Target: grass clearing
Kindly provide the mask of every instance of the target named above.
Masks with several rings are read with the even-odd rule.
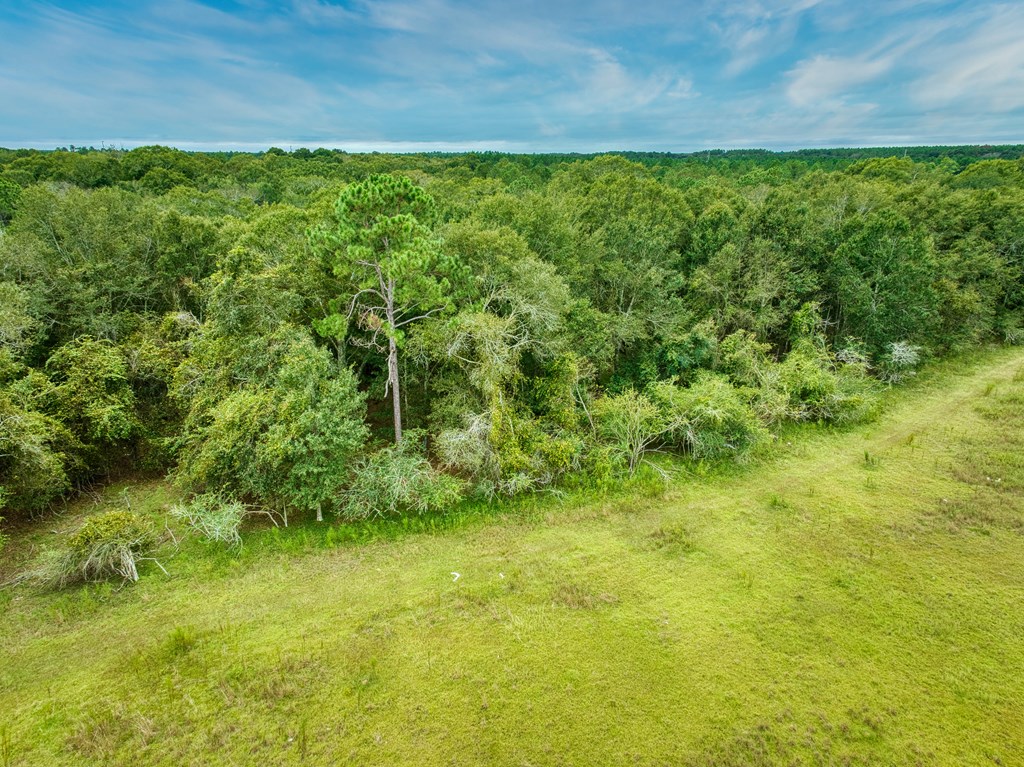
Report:
[[[632,491],[582,503],[575,497],[528,500],[499,512],[467,505],[460,518],[379,525],[250,529],[239,552],[189,538],[172,557],[159,555],[170,576],[150,567],[133,587],[104,584],[45,594],[22,587],[0,590],[0,765],[357,764],[1024,765],[1024,353],[1002,349],[970,365],[948,365],[894,395],[878,421],[845,432],[803,426],[782,436],[780,456],[738,465],[697,467],[671,486],[650,479]],[[175,498],[164,484],[107,487],[89,512],[121,507],[120,493],[138,511],[160,519]],[[79,508],[13,535],[7,570],[23,565],[59,526],[74,528]]]

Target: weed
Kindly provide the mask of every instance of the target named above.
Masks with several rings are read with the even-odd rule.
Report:
[[[233,664],[221,672],[216,684],[220,699],[229,703],[243,703],[247,701],[260,701],[270,707],[312,694],[323,677],[324,669],[322,661],[306,652],[279,651],[275,660],[259,659],[243,659]]]
[[[781,764],[861,765],[865,767],[878,762],[864,754],[864,744],[878,739],[885,715],[872,712],[866,707],[856,710],[849,710],[845,717],[837,717],[838,723],[823,712],[819,712],[812,723],[802,724],[790,711],[783,711],[771,719],[763,720],[708,748],[701,755],[686,764],[722,767],[770,767]]]
[[[95,762],[110,762],[122,743],[131,737],[130,727],[120,712],[109,706],[102,706],[94,709],[80,719],[67,741],[68,746],[74,751]]]
[[[187,503],[171,506],[171,515],[186,522],[188,526],[207,540],[221,542],[231,546],[241,546],[242,542],[239,530],[245,518],[253,512],[237,501],[227,500],[215,494],[196,495]]]
[[[177,626],[170,633],[164,643],[163,648],[163,654],[165,658],[172,661],[187,654],[198,645],[199,639],[195,627],[191,626]]]
[[[689,526],[681,522],[662,524],[648,535],[648,539],[652,548],[659,550],[664,550],[674,553],[681,553],[685,554],[694,552],[697,548],[693,533]]]
[[[300,762],[305,762],[307,757],[308,744],[307,735],[307,719],[303,718],[300,723],[296,737],[295,735],[296,746],[299,753]]]
[[[15,752],[13,738],[7,725],[0,728],[0,767],[12,767],[15,763]]]
[[[46,559],[36,573],[36,580],[60,588],[74,583],[99,581],[114,576],[120,576],[124,582],[135,582],[139,578],[137,564],[154,545],[156,538],[148,522],[131,512],[121,511],[110,511],[90,518],[68,539],[65,550]]]
[[[576,583],[561,583],[554,589],[551,599],[554,605],[575,610],[593,610],[602,606],[609,606],[618,604],[619,600],[615,595],[608,593],[593,593],[585,587]]]
[[[869,450],[864,450],[863,462],[865,469],[877,469],[880,464],[880,460],[878,456],[872,455]]]
[[[741,584],[746,590],[750,590],[753,588],[754,580],[752,573],[748,570],[744,569],[739,572],[739,576]]]

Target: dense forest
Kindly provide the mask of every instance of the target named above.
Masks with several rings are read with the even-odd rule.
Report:
[[[1024,147],[982,147],[580,156],[483,154],[357,155],[323,149],[211,154],[145,146],[139,149],[0,150],[0,513],[9,523],[40,513],[82,488],[115,476],[165,472],[191,501],[177,511],[214,535],[232,537],[243,515],[258,509],[289,517],[358,519],[442,509],[467,496],[497,497],[558,487],[602,487],[650,466],[654,450],[713,461],[769,449],[781,427],[799,420],[841,425],[871,416],[880,387],[899,382],[930,358],[984,342],[1024,342]]]

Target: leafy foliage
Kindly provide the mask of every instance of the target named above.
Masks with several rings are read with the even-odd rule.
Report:
[[[9,508],[16,512],[31,513],[41,511],[70,489],[69,460],[63,451],[76,444],[69,432],[58,420],[39,411],[33,401],[36,397],[30,382],[24,380],[4,390],[0,389],[0,510]]]
[[[424,513],[443,510],[458,501],[461,496],[462,483],[457,479],[437,471],[412,445],[413,439],[406,439],[402,444],[383,448],[363,459],[355,466],[353,480],[342,494],[339,511],[342,518],[354,520],[408,513]]]
[[[606,396],[595,402],[594,411],[598,432],[608,444],[614,458],[626,465],[630,474],[635,473],[645,455],[664,440],[668,434],[682,425],[677,418],[673,418],[674,414],[663,410],[645,394],[630,388],[619,394]]]
[[[83,336],[55,351],[47,362],[46,368],[54,385],[48,395],[54,415],[71,428],[74,433],[85,445],[108,446],[127,440],[139,432],[141,426],[136,415],[136,402],[134,392],[129,384],[126,361],[120,351],[110,342]]]
[[[316,324],[322,334],[344,338],[352,321],[360,333],[352,338],[355,344],[387,355],[388,385],[392,392],[395,441],[400,444],[402,437],[401,400],[397,352],[404,338],[403,328],[438,311],[447,306],[451,287],[448,276],[456,270],[454,260],[443,256],[430,228],[434,213],[434,203],[431,197],[408,178],[378,174],[347,188],[338,199],[335,209],[337,228],[316,231],[312,244],[329,254],[335,276],[341,278],[346,291],[335,303],[337,311]]]
[[[225,376],[222,338],[201,338],[190,378],[177,381],[178,396],[190,402],[175,478],[183,488],[196,492],[217,492],[256,500],[274,508],[316,510],[332,503],[348,474],[350,460],[362,445],[367,433],[362,423],[364,400],[350,371],[336,365],[325,350],[317,348],[303,331],[286,327],[259,342],[259,359],[256,347],[248,347],[255,355],[233,358],[236,371],[251,372],[241,386]]]
[[[21,194],[21,188],[15,183],[5,178],[0,177],[0,226],[6,225],[13,217],[16,211]]]
[[[189,502],[172,506],[171,515],[185,522],[194,530],[208,540],[227,544],[231,546],[241,546],[240,527],[248,513],[245,505],[236,500],[228,500],[216,494],[208,493],[195,496]]]
[[[715,459],[743,454],[767,439],[768,433],[749,402],[749,390],[745,392],[733,386],[724,375],[703,372],[690,386],[681,387],[664,381],[651,387],[649,396],[657,405],[665,422],[672,426],[664,434],[666,443],[673,444],[700,460]]]

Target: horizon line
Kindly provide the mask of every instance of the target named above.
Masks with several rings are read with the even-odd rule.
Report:
[[[880,136],[878,142],[853,141],[846,143],[830,142],[801,144],[776,142],[726,142],[720,145],[708,144],[691,148],[669,148],[647,145],[630,148],[601,146],[594,144],[561,148],[540,148],[530,143],[504,140],[455,142],[443,141],[363,141],[341,140],[309,141],[305,140],[225,141],[209,141],[162,139],[99,139],[0,141],[0,149],[50,151],[85,148],[101,151],[128,151],[142,147],[161,146],[187,152],[225,152],[258,154],[277,148],[290,153],[300,149],[324,149],[352,154],[467,154],[484,152],[526,155],[589,155],[638,153],[693,155],[705,152],[754,151],[778,153],[821,150],[884,149],[903,149],[933,147],[1024,147],[1024,139],[1012,140],[953,142],[930,142],[912,141],[904,137],[889,137],[889,142]]]

